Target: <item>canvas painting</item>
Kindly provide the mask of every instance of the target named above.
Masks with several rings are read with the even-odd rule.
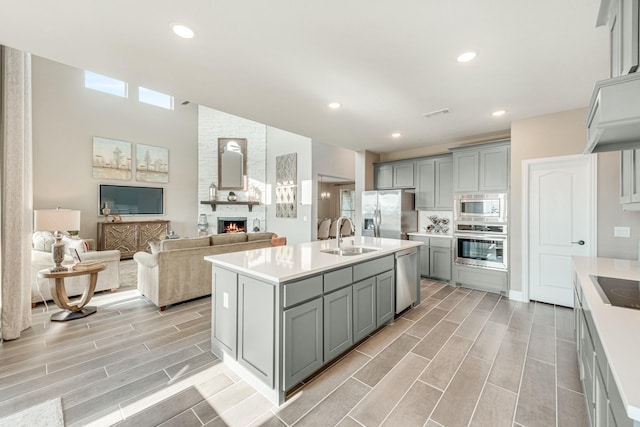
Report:
[[[276,188],[276,217],[283,218],[297,218],[297,205],[296,201],[297,197],[297,186],[280,186]]]
[[[92,162],[93,168],[93,177],[100,179],[131,180],[132,176],[132,143],[99,137],[93,137],[93,158]]]
[[[297,216],[297,152],[276,157],[276,217],[283,218],[296,218]]]
[[[167,148],[140,144],[136,144],[136,180],[141,182],[162,183],[169,183],[169,151]]]

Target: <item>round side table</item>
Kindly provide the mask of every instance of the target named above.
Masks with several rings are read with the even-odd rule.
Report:
[[[86,306],[92,297],[96,286],[98,273],[106,268],[103,263],[96,263],[96,264],[74,270],[72,266],[66,271],[52,272],[48,269],[40,270],[37,277],[48,279],[55,279],[51,286],[51,294],[55,303],[62,311],[55,313],[51,316],[51,321],[66,321],[85,317],[92,314],[97,310],[95,306]],[[75,301],[70,301],[65,288],[64,279],[68,277],[81,276],[83,275],[90,275],[88,284],[80,298]]]

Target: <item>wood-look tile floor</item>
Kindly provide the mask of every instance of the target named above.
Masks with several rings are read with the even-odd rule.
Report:
[[[62,397],[66,425],[199,426],[379,426],[588,426],[572,333],[572,310],[539,303],[524,304],[503,299],[496,295],[422,280],[422,305],[404,313],[392,325],[384,327],[294,393],[283,406],[275,408],[210,353],[210,298],[204,298],[171,307],[161,313],[133,288],[121,288],[118,292],[97,294],[92,301],[99,311],[88,318],[63,323],[49,322],[49,315],[58,309],[50,304],[48,313],[41,303],[33,311],[33,325],[20,339],[0,344],[0,416],[8,415],[52,398]]]

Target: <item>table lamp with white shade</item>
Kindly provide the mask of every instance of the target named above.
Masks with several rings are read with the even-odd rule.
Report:
[[[49,231],[54,232],[55,242],[52,246],[52,258],[55,265],[49,270],[52,272],[63,271],[67,271],[67,267],[61,265],[64,259],[64,250],[65,246],[62,242],[62,232],[77,230],[80,228],[80,210],[74,210],[57,208],[57,209],[34,210],[34,231]]]

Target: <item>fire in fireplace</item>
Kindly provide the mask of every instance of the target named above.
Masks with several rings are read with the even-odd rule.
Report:
[[[218,218],[218,225],[217,229],[219,234],[241,232],[245,232],[247,227],[247,217],[229,217],[225,218],[221,217],[222,218]]]

